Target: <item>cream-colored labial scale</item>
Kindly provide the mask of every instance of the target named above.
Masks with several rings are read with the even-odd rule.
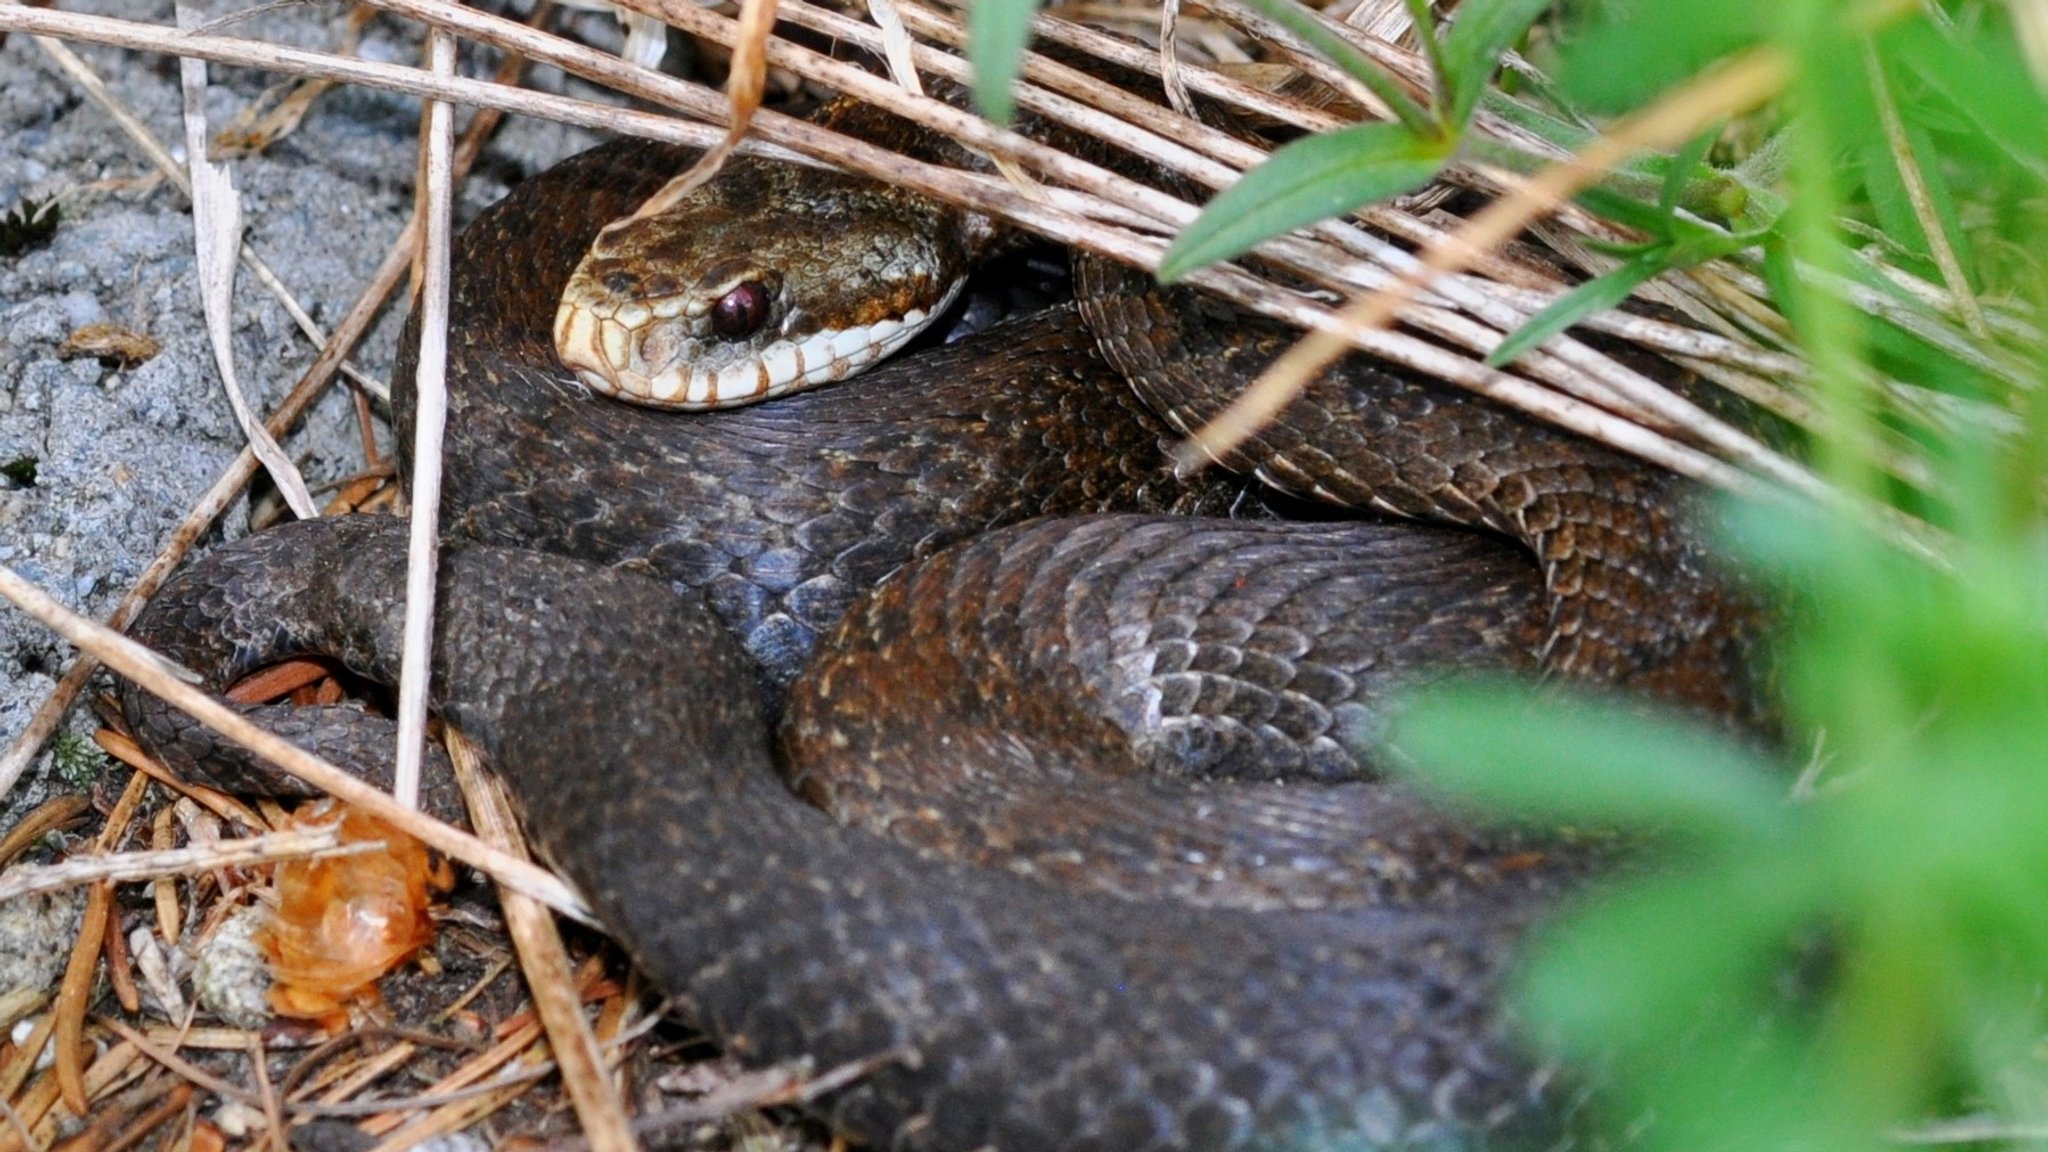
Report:
[[[565,306],[557,313],[556,346],[564,362],[585,385],[602,394],[656,406],[698,410],[746,404],[846,378],[900,349],[945,311],[961,289],[957,282],[931,308],[914,308],[902,315],[854,328],[814,331],[800,340],[776,340],[746,358],[714,367],[674,359],[654,370],[643,353],[648,325],[664,323],[660,310],[636,303],[621,306],[612,315],[600,317],[587,308]]]

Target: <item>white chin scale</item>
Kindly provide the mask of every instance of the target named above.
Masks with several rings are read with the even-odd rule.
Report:
[[[563,315],[565,362],[583,383],[597,392],[651,407],[697,411],[745,405],[849,377],[901,348],[944,312],[961,289],[957,282],[931,310],[914,309],[902,316],[854,329],[815,332],[801,341],[778,340],[751,357],[713,369],[678,362],[653,375],[616,366],[634,361],[630,347],[597,347],[575,330],[589,322],[582,316]],[[618,330],[616,325],[599,323],[599,328]],[[567,354],[569,349],[580,349],[585,355]]]

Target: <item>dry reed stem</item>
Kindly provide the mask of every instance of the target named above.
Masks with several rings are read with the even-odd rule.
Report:
[[[381,850],[381,842],[339,843],[336,824],[268,833],[181,848],[74,857],[58,865],[25,865],[0,874],[0,901],[32,894],[63,890],[95,882],[128,883],[164,877],[197,874],[220,868],[262,865],[293,859],[323,859],[356,855]]]
[[[1618,424],[1569,397],[1538,398],[1539,390],[1525,381],[1455,364],[1458,358],[1389,339],[1368,338],[1362,342],[1374,352],[1405,366],[1484,393],[1544,417],[1560,419],[1569,427],[1649,457],[1653,461],[1715,483],[1741,485],[1738,473],[1714,466],[1708,458],[1663,441],[1653,433],[1618,433]],[[932,193],[961,200],[978,209],[1010,215],[1032,229],[1062,236],[1078,236],[1082,245],[1112,257],[1147,264],[1157,259],[1158,245],[1125,233],[1095,231],[1012,204],[1006,213],[1001,194],[967,181],[953,182],[913,173],[902,181]],[[1342,330],[1335,317],[1298,303],[1273,298],[1274,290],[1254,279],[1221,273],[1200,279],[1229,297],[1305,327]],[[608,63],[614,76],[598,78],[643,96],[662,83],[613,60]],[[1786,463],[1763,454],[1747,461],[1752,468],[1764,461],[1764,471],[1796,487],[1813,483]],[[1051,29],[1068,40],[1098,46],[1102,42],[1095,34],[1060,26],[1057,21],[1041,18],[1040,29]],[[847,166],[888,177],[875,157],[843,149],[834,156],[851,162]],[[1728,433],[1707,423],[1707,440],[1728,449]],[[703,101],[686,99],[677,104],[699,115],[710,115]],[[1144,63],[1147,54],[1136,48],[1126,63]],[[648,134],[674,138],[672,123]],[[435,17],[455,27],[471,16]],[[1397,61],[1400,50],[1382,46],[1376,50]],[[400,10],[430,8],[393,2],[384,6]],[[915,6],[905,6],[906,18],[915,20]],[[1418,65],[1411,57],[1402,66],[1413,72]],[[642,131],[646,125],[622,124],[629,131]],[[553,38],[537,37],[542,43],[565,44]],[[761,135],[774,139],[777,133],[764,130]],[[553,50],[574,53],[573,46]],[[802,65],[789,65],[802,74]]]
[[[1786,74],[1783,59],[1769,52],[1754,52],[1718,69],[1606,133],[1571,160],[1543,171],[1505,199],[1499,199],[1422,253],[1420,260],[1387,286],[1348,307],[1341,317],[1346,330],[1370,330],[1391,323],[1406,304],[1436,276],[1468,267],[1480,254],[1499,249],[1539,216],[1548,213],[1640,150],[1678,143],[1782,88]],[[1202,454],[1214,458],[1240,444],[1296,396],[1303,387],[1349,347],[1343,339],[1321,332],[1305,337],[1181,450],[1184,464]]]
[[[179,62],[188,163],[187,193],[191,203],[197,274],[204,324],[220,378],[234,415],[251,449],[265,467],[289,507],[302,519],[319,515],[302,475],[250,406],[239,382],[231,337],[232,288],[243,229],[242,206],[227,165],[207,159],[209,132],[204,110],[208,71],[204,62],[186,57]],[[192,10],[182,1],[175,6],[181,26],[192,20]]]
[[[500,893],[500,905],[537,1014],[545,1028],[549,1044],[580,1123],[597,1152],[631,1152],[638,1148],[622,1102],[607,1071],[595,1036],[583,1012],[569,957],[555,921],[535,902],[510,890]],[[526,853],[512,804],[501,783],[484,771],[479,756],[459,731],[450,729],[446,744],[477,835],[508,853],[525,858]]]
[[[444,101],[432,100],[425,105],[421,134],[422,176],[414,218],[424,221],[414,275],[414,307],[420,318],[414,405],[413,477],[409,494],[408,547],[397,706],[396,764],[393,791],[399,805],[416,808],[426,739],[433,625],[440,540],[442,455],[448,404],[446,386],[447,330],[454,179],[452,167],[454,109]],[[432,29],[425,46],[433,74],[444,79],[453,75],[456,44],[451,34]]]
[[[742,143],[765,94],[767,66],[765,46],[772,33],[777,7],[775,0],[741,0],[740,34],[733,46],[728,68],[726,130],[718,143],[707,149],[689,169],[665,184],[629,216],[627,220],[643,219],[667,211],[691,192],[714,178]]]
[[[1361,346],[1386,359],[1463,386],[1700,479],[1739,491],[1760,492],[1754,483],[1712,457],[1566,395],[1556,394],[1398,332],[1348,330]],[[947,104],[906,94],[862,71],[790,45],[771,46],[770,62],[823,81],[954,137],[977,150],[1006,150],[1106,200],[1137,207],[1169,226],[1182,226],[1194,218],[1193,206],[1049,147],[991,127]],[[1039,204],[1021,196],[1010,200],[955,186],[968,205],[1006,217],[1014,223],[1124,262],[1156,268],[1164,242],[1098,228],[1071,218],[1046,220]],[[1188,281],[1275,317],[1321,330],[1341,326],[1337,316],[1292,293],[1284,293],[1234,268],[1220,268],[1193,275]],[[1818,484],[1807,473],[1669,394],[1652,389],[1658,403],[1679,420],[1695,420],[1710,440],[1738,446],[1785,481],[1801,487]],[[718,40],[731,39],[730,21],[672,0],[626,0],[662,15],[686,30]],[[950,198],[947,181],[906,165],[894,174],[897,181]],[[439,7],[434,0],[378,0],[392,7],[425,11]],[[1144,135],[1119,134],[1119,144],[1142,143]],[[1034,99],[1028,90],[1020,93],[1020,103]],[[1057,102],[1041,105],[1057,115]]]

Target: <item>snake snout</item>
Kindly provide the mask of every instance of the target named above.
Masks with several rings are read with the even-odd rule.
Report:
[[[698,411],[746,405],[850,376],[906,345],[949,305],[959,290],[957,283],[946,289],[936,304],[848,327],[821,327],[810,313],[790,307],[785,297],[763,287],[765,318],[743,317],[753,328],[736,339],[727,334],[736,326],[728,309],[678,310],[669,315],[638,301],[601,308],[565,295],[553,324],[556,352],[563,365],[594,391],[643,406]],[[749,290],[761,282],[748,280],[741,290]]]
[[[907,344],[950,304],[960,285],[932,273],[928,261],[907,270],[889,267],[880,278],[864,266],[849,286],[800,267],[791,272],[761,259],[719,261],[697,276],[676,271],[693,263],[668,252],[602,252],[594,248],[563,290],[552,332],[561,363],[594,391],[643,406],[687,410],[708,410],[749,404],[851,376]]]

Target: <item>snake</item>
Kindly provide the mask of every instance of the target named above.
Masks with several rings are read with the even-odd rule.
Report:
[[[1522,1039],[1502,987],[1531,929],[1612,862],[1599,839],[1474,817],[1389,773],[1389,701],[1402,687],[1477,669],[1585,680],[1750,729],[1766,722],[1757,663],[1769,616],[1701,530],[1691,483],[1478,397],[1354,355],[1214,468],[1182,476],[1167,451],[1287,345],[1287,331],[1104,261],[1078,263],[1074,299],[890,359],[838,345],[837,320],[751,244],[771,236],[862,246],[867,289],[888,293],[903,246],[873,243],[833,189],[892,204],[896,194],[744,158],[714,185],[718,208],[674,243],[715,249],[688,269],[596,263],[595,282],[620,300],[565,314],[562,293],[606,233],[695,158],[669,145],[617,140],[533,176],[467,226],[455,248],[434,707],[474,741],[521,799],[530,834],[677,1008],[738,1059],[865,1069],[811,1105],[834,1127],[886,1149],[1472,1148],[1570,1143],[1586,1122],[1592,1077],[1553,1065]],[[375,682],[396,677],[404,523],[355,515],[290,525],[218,547],[170,581],[131,631],[215,686],[290,653],[322,652]],[[182,771],[248,784],[208,732],[127,685],[121,700],[138,737]],[[663,412],[601,394],[619,388],[685,408],[785,391],[798,358],[841,381],[725,412]],[[927,206],[888,213],[947,258],[975,247],[974,230]],[[894,338],[942,308],[929,298],[849,320]],[[782,340],[765,361],[675,352],[685,340]],[[400,367],[400,444],[411,439],[410,368]],[[1108,862],[1069,843],[1076,830],[1095,833]]]

